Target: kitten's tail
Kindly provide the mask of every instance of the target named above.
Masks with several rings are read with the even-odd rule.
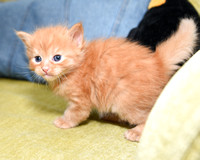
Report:
[[[169,72],[169,74],[171,74],[181,66],[176,65],[182,62],[185,60],[189,59],[193,53],[194,49],[196,46],[197,41],[198,37],[196,24],[195,23],[193,19],[191,19],[185,18],[180,21],[180,24],[177,31],[168,39],[162,43],[157,46],[156,51],[156,56],[159,56],[165,66]]]

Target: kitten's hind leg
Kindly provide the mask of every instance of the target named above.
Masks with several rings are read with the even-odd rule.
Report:
[[[89,117],[91,109],[88,107],[82,107],[78,105],[74,104],[71,104],[66,110],[63,116],[58,118],[54,121],[54,123],[56,127],[65,129],[74,127],[78,125],[82,122],[86,120]]]
[[[125,135],[125,138],[131,141],[139,142],[142,132],[144,128],[144,124],[145,125],[143,122],[142,124],[140,124],[133,128],[126,131],[124,137]]]

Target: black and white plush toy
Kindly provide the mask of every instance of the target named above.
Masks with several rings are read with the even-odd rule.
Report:
[[[200,33],[200,18],[197,11],[195,9],[192,5],[188,0],[151,0],[151,8],[148,10],[139,24],[137,28],[133,28],[129,33],[127,37],[129,40],[138,42],[141,44],[151,48],[153,50],[155,50],[156,46],[161,42],[165,40],[173,34],[178,28],[180,20],[184,18],[193,18],[197,26],[198,32],[199,33]],[[200,50],[200,34],[199,34],[199,38],[197,48],[194,48],[194,54],[199,48]]]

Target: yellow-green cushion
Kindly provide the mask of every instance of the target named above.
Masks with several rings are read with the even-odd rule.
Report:
[[[53,124],[53,120],[57,117],[63,114],[65,107],[65,103],[62,99],[55,97],[47,87],[42,85],[34,84],[29,82],[5,79],[0,79],[0,159],[5,160],[84,160],[121,160],[134,159],[136,147],[137,143],[130,142],[124,139],[123,135],[126,129],[116,124],[102,122],[93,116],[85,123],[75,128],[66,130],[56,128]]]
[[[155,105],[150,115],[145,128],[142,139],[137,152],[138,154],[138,160],[200,160],[200,51],[199,51],[179,70],[167,85]]]

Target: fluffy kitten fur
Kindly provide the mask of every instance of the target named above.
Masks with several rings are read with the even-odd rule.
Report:
[[[125,136],[128,140],[135,141],[139,141],[142,131],[148,116],[155,102],[162,90],[173,74],[179,68],[176,64],[183,60],[188,58],[192,52],[197,38],[195,22],[191,19],[183,19],[180,23],[178,31],[172,35],[169,39],[157,46],[156,51],[152,53],[150,49],[133,42],[129,42],[122,38],[113,38],[96,40],[89,43],[84,41],[82,24],[78,23],[69,29],[63,26],[50,27],[37,29],[33,34],[26,33],[21,31],[16,33],[26,45],[30,69],[34,71],[45,79],[55,93],[65,98],[70,102],[63,116],[55,120],[54,123],[58,128],[70,128],[76,126],[88,118],[92,109],[95,108],[102,114],[110,113],[115,114],[123,121],[127,121],[131,125],[137,125],[125,132]],[[62,55],[61,60],[57,61],[53,60],[55,55]],[[41,62],[36,62],[36,56],[41,56]]]

